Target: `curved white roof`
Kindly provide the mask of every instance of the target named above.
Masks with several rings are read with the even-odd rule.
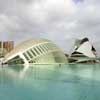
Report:
[[[91,58],[95,58],[96,56],[96,51],[92,44],[90,43],[88,38],[84,38],[81,40],[76,40],[75,45],[75,52],[77,52],[81,53],[86,56]]]
[[[9,58],[8,57],[19,52],[22,52],[27,49],[34,45],[41,43],[50,42],[52,42],[46,39],[29,39],[31,40],[27,40],[23,42],[16,46],[15,47],[12,51],[5,56],[5,58]]]

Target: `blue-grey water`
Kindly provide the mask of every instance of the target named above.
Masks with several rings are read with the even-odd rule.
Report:
[[[68,65],[30,65],[29,67],[25,67],[21,65],[6,66],[0,67],[0,100],[100,100],[100,65],[98,64],[92,64],[94,65],[87,64],[89,65],[83,64],[72,64]]]

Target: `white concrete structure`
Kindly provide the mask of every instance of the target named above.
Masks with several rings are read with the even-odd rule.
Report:
[[[96,51],[92,44],[90,43],[88,38],[85,38],[81,40],[76,40],[75,45],[74,51],[71,55],[72,58],[75,58],[76,61],[74,62],[80,62],[85,61],[83,62],[88,61],[92,61],[93,59],[93,62],[95,58],[96,60],[97,54],[96,56]]]
[[[18,64],[22,63],[27,65],[27,64],[31,63],[42,64],[59,63],[67,63],[67,59],[62,51],[54,44],[50,41],[45,39],[31,39],[26,41],[25,41],[20,44],[13,49],[15,50],[12,50],[9,54],[8,53],[5,57],[3,61],[3,63],[13,64],[17,63]]]

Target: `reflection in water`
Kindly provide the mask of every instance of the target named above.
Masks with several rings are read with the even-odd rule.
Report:
[[[30,65],[30,67],[25,67],[21,65],[7,66],[0,68],[0,99],[3,100],[26,100],[67,100],[100,100],[100,95],[99,97],[100,89],[100,77],[99,79],[100,73],[100,66],[99,64],[91,65],[83,65],[79,64],[75,65],[76,64],[71,64],[69,65]]]

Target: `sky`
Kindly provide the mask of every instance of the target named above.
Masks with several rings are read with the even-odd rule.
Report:
[[[86,37],[88,37],[90,41],[94,46],[97,50],[97,52],[100,56],[100,44],[99,46],[100,40],[100,15],[99,11],[100,7],[100,0],[0,0],[0,40],[11,40],[15,41],[15,44],[17,44],[25,40],[32,38],[44,38],[48,39],[52,41],[60,47],[61,47],[63,51],[67,53],[71,53],[74,47],[74,42],[76,39],[80,39]]]

